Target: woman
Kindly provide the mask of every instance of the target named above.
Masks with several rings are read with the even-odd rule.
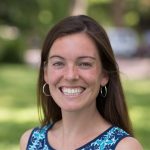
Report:
[[[41,57],[41,62],[38,85],[38,104],[40,113],[42,109],[43,117],[41,120],[41,127],[29,130],[25,132],[21,139],[20,146],[22,150],[26,149],[31,150],[35,149],[50,150],[54,149],[59,150],[90,150],[90,149],[94,150],[98,149],[103,150],[124,150],[140,150],[142,149],[138,141],[133,136],[131,125],[128,114],[124,96],[120,80],[118,67],[108,38],[103,28],[93,19],[87,16],[80,15],[78,16],[71,16],[61,21],[52,28],[46,38],[43,47]]]

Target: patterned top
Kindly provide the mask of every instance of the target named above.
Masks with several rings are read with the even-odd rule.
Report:
[[[86,144],[76,150],[115,150],[116,145],[124,138],[130,136],[129,134],[120,128],[115,126],[112,126],[101,134]],[[27,148],[26,150],[54,150],[56,149],[52,148],[48,142],[48,134],[47,134],[49,129],[51,129],[52,125],[47,125],[41,128],[35,128],[32,132],[29,139],[28,143]]]

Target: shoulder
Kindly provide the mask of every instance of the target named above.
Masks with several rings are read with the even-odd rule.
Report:
[[[116,149],[117,150],[128,150],[126,149],[131,150],[143,150],[142,146],[141,145],[138,141],[139,140],[134,139],[136,138],[130,137],[126,137],[123,139],[117,144]]]
[[[20,139],[20,150],[25,150],[27,146],[28,142],[28,141],[33,130],[34,129],[30,129],[28,130],[24,133],[23,134]]]
[[[33,146],[38,146],[38,143],[43,141],[43,139],[44,141],[48,130],[51,126],[52,125],[44,125],[46,126],[36,127],[34,128],[26,131],[21,137],[20,142],[20,149],[22,150],[26,150],[26,149],[28,146],[33,147],[31,146],[35,147]]]

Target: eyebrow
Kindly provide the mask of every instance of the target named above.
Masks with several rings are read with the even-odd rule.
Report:
[[[58,55],[53,55],[49,57],[49,59],[56,58],[64,59],[64,58]]]
[[[84,59],[89,58],[95,60],[96,60],[96,58],[91,56],[81,56],[76,59]],[[57,55],[52,55],[54,56],[50,56],[49,59],[55,58],[66,59],[64,57]]]
[[[78,59],[84,59],[89,58],[95,60],[97,58],[90,56],[80,56],[82,57],[78,57]]]

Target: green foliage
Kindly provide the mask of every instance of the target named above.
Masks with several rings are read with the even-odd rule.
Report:
[[[19,140],[24,131],[30,128],[32,128],[38,125],[38,121],[36,105],[36,92],[37,70],[23,65],[1,65],[0,68],[0,123],[1,121],[0,130],[0,149],[9,150],[19,150]],[[150,81],[149,79],[145,80],[136,80],[132,81],[123,79],[123,83],[125,91],[131,117],[135,131],[136,136],[142,144],[145,150],[149,150],[150,146],[149,139],[150,132],[149,111],[150,113],[149,107],[150,103],[149,99],[150,95],[149,91]]]
[[[40,39],[44,39],[45,35],[48,31],[52,25],[60,19],[68,15],[69,8],[70,4],[70,0],[63,0],[62,2],[54,0],[20,0],[22,1],[17,0],[9,1],[11,0],[7,0],[3,1],[0,1],[0,27],[3,26],[16,27],[19,32],[21,39],[24,39],[24,41],[20,40],[10,41],[1,41],[6,39],[5,38],[1,39],[0,40],[0,62],[22,62],[22,49],[30,48],[41,47],[42,40]],[[33,39],[34,40],[38,38],[39,39],[36,45],[29,40]],[[0,31],[0,38],[2,37],[2,33]],[[26,44],[27,40],[28,42],[26,46]]]
[[[18,39],[14,40],[2,40],[0,41],[1,45],[0,50],[0,63],[23,63],[23,57],[24,47],[22,41]]]
[[[20,1],[18,0],[9,1],[11,0],[0,1],[0,12],[1,20],[2,24],[7,24],[19,27],[20,28],[25,29],[33,27],[33,26],[35,22],[38,11],[38,6],[36,0],[31,0],[33,1],[27,0]]]
[[[19,62],[22,61],[20,55],[22,56],[22,51],[17,49],[37,48],[41,48],[42,43],[45,36],[49,29],[59,20],[69,15],[70,6],[73,1],[67,0],[60,1],[56,0],[13,0],[14,1],[8,0],[0,0],[0,26],[5,26],[16,27],[19,32],[21,38],[25,40],[19,40],[13,41],[14,43],[2,41],[4,39],[0,39],[0,57],[1,61],[11,60],[11,62]],[[128,0],[124,2],[126,3],[126,7],[123,18],[125,23],[125,25],[135,27],[141,26],[149,29],[149,21],[150,8],[149,10],[150,5],[140,5],[143,0]],[[113,24],[113,17],[112,6],[113,0],[87,0],[88,6],[87,14],[94,18],[103,25],[109,26]],[[33,44],[32,40],[38,39],[38,42],[34,43]],[[14,55],[12,58],[7,56],[13,53]],[[0,38],[2,33],[0,32]],[[15,61],[15,56],[17,60]],[[28,41],[28,43],[25,42]]]
[[[124,26],[127,26],[141,29],[141,31],[144,25],[147,29],[149,29],[150,19],[150,3],[149,5],[148,1],[142,2],[142,0],[123,0],[119,2],[121,3],[122,1],[124,4],[124,8],[122,18],[124,22]],[[114,25],[114,13],[113,8],[114,6],[116,11],[118,9],[117,5],[113,6],[113,3],[117,0],[88,0],[89,7],[88,8],[88,14],[100,22],[105,25],[110,26]],[[144,19],[144,23],[143,21]],[[119,4],[118,5],[119,7]]]
[[[40,32],[39,29],[41,30],[43,27],[43,25],[47,27],[49,26],[59,19],[68,14],[69,4],[69,0],[63,0],[63,2],[58,1],[54,0],[42,0],[44,1],[38,0],[23,0],[21,1],[17,0],[9,1],[11,0],[6,0],[4,1],[0,1],[0,24],[7,24],[12,25],[17,27],[21,30],[28,31],[35,30],[39,32]],[[43,13],[43,12],[47,12],[48,13]],[[45,21],[48,20],[47,22]]]
[[[111,10],[111,3],[104,3],[100,2],[102,3],[98,2],[100,3],[96,2],[98,3],[94,2],[96,3],[91,3],[89,6],[88,10],[88,14],[93,18],[97,20],[99,22],[101,23],[99,24],[103,24],[108,26],[112,25],[112,16],[109,15],[112,13]]]

